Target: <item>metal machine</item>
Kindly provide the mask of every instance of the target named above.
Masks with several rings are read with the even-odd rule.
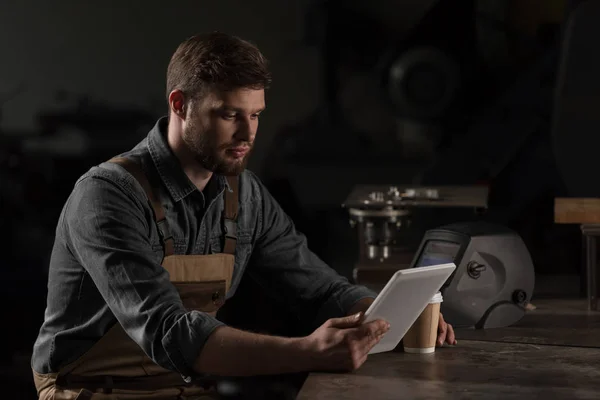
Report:
[[[451,218],[457,218],[456,209],[463,209],[480,217],[487,207],[488,190],[486,186],[440,186],[436,187],[385,185],[358,185],[352,192],[344,204],[349,214],[351,225],[357,229],[360,249],[358,261],[353,271],[354,281],[371,287],[376,290],[383,286],[396,270],[453,262],[457,265],[457,269],[441,288],[444,299],[442,310],[445,318],[457,327],[491,328],[509,326],[521,319],[532,296],[534,285],[534,266],[526,245],[517,233],[501,225],[486,222],[476,219],[427,229],[422,237],[415,225],[427,226],[419,212],[426,209],[428,215],[435,209],[453,210]],[[416,248],[412,243],[415,238],[423,238]]]
[[[488,187],[484,186],[444,186],[430,187],[394,185],[357,185],[343,204],[350,216],[350,224],[357,229],[359,244],[359,259],[353,271],[355,281],[373,285],[384,284],[396,270],[409,267],[411,259],[416,249],[415,238],[419,238],[427,229],[439,224],[439,216],[435,216],[431,225],[426,217],[431,217],[433,209],[445,209],[452,211],[451,220],[457,218],[456,208],[475,216],[487,208]],[[420,211],[427,211],[424,216]]]
[[[534,267],[530,254],[520,236],[504,226],[482,222],[469,222],[452,224],[430,230],[426,233],[410,267],[419,267],[454,262],[458,268],[441,288],[444,299],[441,310],[446,320],[450,321],[456,327],[494,328],[510,326],[522,318],[533,293],[535,280]]]

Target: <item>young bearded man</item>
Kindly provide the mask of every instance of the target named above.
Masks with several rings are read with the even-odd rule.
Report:
[[[355,370],[365,362],[369,351],[389,329],[387,322],[380,320],[361,325],[360,315],[371,303],[376,294],[363,287],[350,284],[308,250],[306,241],[255,175],[244,169],[257,134],[259,116],[265,108],[265,90],[271,82],[266,60],[256,47],[242,39],[221,33],[210,33],[189,38],[177,48],[167,70],[168,117],[161,118],[145,139],[133,149],[90,170],[78,180],[59,218],[50,265],[46,313],[33,353],[32,366],[39,398],[101,398],[112,393],[120,399],[181,398],[208,394],[218,376],[254,376],[316,370]],[[249,275],[273,301],[283,305],[307,325],[320,326],[307,336],[288,337],[255,333],[230,327],[216,317],[219,307],[236,293],[243,275]],[[439,340],[454,343],[452,328],[441,320]],[[241,300],[252,304],[253,297]]]

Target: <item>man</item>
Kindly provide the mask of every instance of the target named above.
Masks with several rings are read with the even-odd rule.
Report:
[[[181,44],[172,57],[167,74],[168,118],[160,119],[147,137],[131,151],[91,169],[77,181],[58,221],[49,274],[48,297],[45,319],[34,347],[32,366],[39,398],[96,398],[113,393],[122,399],[174,398],[207,394],[216,376],[254,376],[316,370],[353,370],[363,365],[368,353],[390,327],[382,320],[361,324],[360,313],[367,309],[376,294],[362,287],[349,284],[308,250],[306,241],[255,175],[244,169],[256,136],[259,115],[265,108],[264,92],[271,80],[265,59],[256,47],[236,37],[220,33],[193,36]],[[235,294],[243,275],[249,275],[272,300],[282,304],[305,323],[320,326],[307,336],[287,337],[254,333],[227,326],[215,317],[226,291],[228,300]],[[452,328],[441,320],[439,340],[454,343]]]

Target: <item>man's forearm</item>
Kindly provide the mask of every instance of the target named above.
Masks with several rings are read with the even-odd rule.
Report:
[[[307,371],[311,369],[310,356],[304,348],[304,338],[288,338],[251,333],[239,330],[227,326],[223,326],[218,328],[210,335],[194,365],[196,372],[226,376],[241,376],[264,375]]]
[[[351,315],[355,314],[359,312],[366,312],[375,299],[371,297],[367,297],[369,298],[364,298],[360,300],[352,306],[347,315]]]

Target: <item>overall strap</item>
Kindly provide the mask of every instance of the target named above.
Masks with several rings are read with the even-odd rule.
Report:
[[[163,244],[165,256],[169,256],[174,254],[174,241],[167,222],[164,210],[143,170],[139,164],[129,159],[122,157],[116,157],[108,160],[121,166],[131,174],[140,184],[144,190],[149,200],[154,211],[156,221]],[[235,251],[237,240],[237,220],[239,203],[238,188],[238,184],[239,180],[237,176],[226,176],[229,185],[229,189],[225,189],[224,206],[224,215],[223,215],[225,239],[224,248],[224,253],[235,255]]]
[[[225,236],[224,253],[235,255],[235,251],[237,240],[237,222],[239,202],[238,187],[239,180],[237,176],[226,176],[229,185],[229,189],[225,189],[224,208],[224,230]]]
[[[174,251],[174,241],[167,222],[164,210],[142,168],[141,165],[129,159],[122,157],[115,157],[108,161],[119,165],[129,172],[141,185],[154,211],[155,219],[163,243],[164,257],[173,255]]]

